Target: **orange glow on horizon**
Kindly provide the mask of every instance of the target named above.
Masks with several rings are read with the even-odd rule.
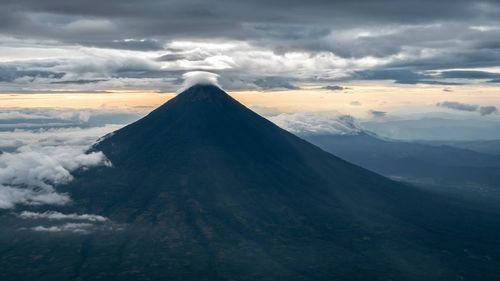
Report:
[[[437,102],[448,101],[454,101],[466,103],[496,105],[500,107],[500,87],[480,86],[463,86],[451,87],[445,92],[442,86],[401,86],[353,85],[342,91],[330,91],[314,87],[309,87],[297,90],[275,91],[230,91],[231,95],[247,106],[273,109],[283,112],[303,112],[330,111],[357,116],[365,116],[369,109],[390,111],[406,108],[412,110],[430,106],[434,107]],[[140,112],[147,112],[160,105],[175,96],[175,93],[137,92],[107,92],[105,93],[45,93],[23,94],[0,94],[0,108],[42,108],[84,108],[108,110],[126,110]]]

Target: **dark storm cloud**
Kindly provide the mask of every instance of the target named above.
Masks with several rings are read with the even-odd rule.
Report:
[[[261,78],[254,81],[254,84],[258,86],[262,89],[299,89],[299,87],[298,87],[293,84],[288,80],[282,77],[264,77],[266,78]]]
[[[480,114],[484,116],[484,115],[488,115],[494,113],[498,112],[497,111],[497,108],[494,106],[481,106],[479,109]]]
[[[0,82],[10,82],[16,79],[17,77],[17,70],[15,67],[5,66],[0,66]]]
[[[369,113],[372,117],[377,118],[385,117],[387,114],[388,113],[384,111],[370,110]]]
[[[373,69],[369,70],[356,71],[352,74],[350,78],[361,80],[394,80],[398,83],[405,84],[414,84],[423,79],[429,78],[429,76],[422,74],[416,72],[408,69]]]
[[[466,16],[473,17],[478,17],[478,12],[483,12],[485,16],[495,16],[496,1],[487,1],[447,0],[440,1],[424,0],[417,1],[403,0],[383,0],[375,1],[365,0],[361,1],[337,0],[330,1],[320,0],[303,1],[297,0],[260,0],[250,1],[210,0],[175,0],[171,1],[151,0],[146,1],[120,0],[99,1],[95,0],[69,2],[62,0],[6,0],[2,3],[12,9],[19,11],[27,10],[66,15],[74,15],[120,17],[132,18],[138,16],[154,18],[172,16],[179,18],[184,16],[206,18],[217,15],[225,15],[233,18],[243,16],[242,21],[250,19],[284,21],[288,19],[304,19],[317,17],[324,21],[335,15],[342,15],[342,18],[347,18],[357,15],[372,19],[380,19],[386,21],[411,22],[426,20],[425,21],[440,19],[460,19]],[[306,15],[312,11],[317,11],[317,15]],[[254,10],[242,10],[242,8],[254,8]],[[281,8],[281,12],[277,11],[271,8]]]
[[[436,105],[440,107],[443,107],[456,110],[463,111],[467,111],[472,112],[477,111],[479,106],[477,105],[467,104],[456,102],[444,101],[446,102],[437,103]]]
[[[115,40],[108,42],[104,41],[92,42],[82,42],[83,44],[90,45],[96,45],[102,47],[118,49],[140,50],[144,51],[159,50],[163,50],[163,42],[153,39],[123,39],[121,40]]]
[[[66,73],[37,70],[26,70],[18,69],[17,67],[8,65],[0,65],[0,82],[12,82],[20,78],[36,79],[37,78],[53,78],[58,79],[64,76]]]
[[[480,71],[447,71],[437,72],[433,70],[426,71],[418,70],[413,70],[410,68],[382,68],[376,69],[372,69],[352,72],[348,79],[365,80],[391,80],[399,84],[418,84],[441,85],[461,85],[475,79],[493,79],[487,81],[492,83],[494,78],[500,77],[500,73]]]
[[[82,36],[87,40],[100,41],[106,38],[117,39],[180,36],[209,38],[213,36],[243,38],[264,36],[284,39],[288,41],[320,38],[329,34],[332,27],[345,28],[387,24],[426,24],[444,21],[494,21],[500,13],[498,1],[475,1],[455,0],[433,1],[427,0],[415,1],[411,0],[353,1],[343,0],[327,1],[321,0],[307,1],[263,0],[253,1],[207,0],[189,1],[181,0],[167,1],[153,0],[143,1],[121,0],[102,1],[92,0],[86,1],[40,0],[5,0],[2,4],[0,29],[7,33],[34,35],[73,41]],[[399,48],[389,44],[382,48],[395,49]],[[360,39],[370,42],[372,37],[368,36]],[[363,48],[369,48],[368,44],[362,44]]]
[[[491,67],[500,65],[500,52],[492,50],[479,50],[467,45],[461,46],[459,47],[451,45],[451,41],[449,46],[445,45],[436,50],[437,54],[426,57],[417,57],[406,59],[399,59],[388,64],[387,67],[403,67],[416,70],[434,70],[456,68],[468,68]]]
[[[495,73],[483,71],[464,71],[460,70],[462,71],[445,71],[441,73],[440,77],[444,78],[475,79],[500,79],[500,73]]]
[[[347,89],[343,87],[338,85],[328,85],[323,87],[323,89],[329,90],[332,91],[341,91],[345,89]]]
[[[472,112],[476,112],[480,113],[480,115],[484,116],[492,114],[497,112],[497,108],[494,106],[484,106],[473,104],[469,104],[457,102],[448,101],[444,101],[444,102],[437,103],[436,106],[441,107],[442,107],[454,110]]]
[[[75,80],[57,81],[53,81],[49,83],[54,84],[89,84],[101,82],[105,81],[109,81],[105,79],[92,79],[88,80],[80,79],[79,80]]]
[[[364,80],[390,80],[396,83],[401,84],[419,84],[442,85],[459,85],[463,83],[441,80],[437,80],[442,77],[419,72],[404,68],[400,69],[387,68],[387,69],[382,68],[380,69],[373,69],[353,72],[349,77],[349,79]]]

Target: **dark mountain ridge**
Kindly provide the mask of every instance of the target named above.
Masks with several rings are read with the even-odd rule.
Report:
[[[405,179],[409,181],[447,186],[463,186],[500,188],[500,157],[495,155],[489,155],[465,149],[442,145],[436,146],[385,139],[369,133],[355,135],[303,135],[305,139],[327,151],[350,162],[365,168],[387,176]]]
[[[44,235],[26,232],[13,234],[7,230],[0,231],[0,264],[2,280],[34,279],[40,280],[338,280],[490,280],[500,273],[499,218],[496,214],[469,208],[461,202],[448,199],[391,180],[342,160],[283,130],[243,106],[216,86],[196,84],[140,120],[103,138],[91,149],[103,151],[113,165],[78,172],[73,183],[58,189],[70,193],[74,204],[56,209],[62,212],[90,213],[102,215],[121,226],[120,230],[98,230],[87,235],[65,234]],[[33,207],[34,211],[44,211],[42,207]]]

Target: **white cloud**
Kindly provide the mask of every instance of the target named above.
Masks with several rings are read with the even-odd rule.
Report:
[[[107,125],[100,127],[93,127],[84,129],[76,127],[64,128],[54,128],[31,130],[24,130],[0,131],[0,183],[0,209],[14,208],[19,205],[63,205],[71,201],[68,194],[56,192],[54,185],[69,183],[73,178],[72,172],[78,169],[110,164],[102,152],[86,153],[87,149],[100,137],[123,126],[124,125]],[[39,111],[1,111],[6,113],[0,121],[5,124],[17,127],[16,119],[39,119],[49,118],[88,120],[89,114],[85,111],[37,110]]]
[[[184,82],[182,88],[177,92],[181,92],[197,84],[204,85],[214,85],[220,87],[218,84],[218,77],[220,76],[214,73],[202,71],[192,71],[190,72],[184,73],[183,76]]]
[[[124,125],[106,125],[104,126],[87,128],[83,129],[78,127],[62,128],[54,128],[31,130],[16,129],[12,131],[0,131],[0,149],[6,149],[10,150],[18,148],[22,146],[36,144],[42,146],[56,146],[60,145],[71,146],[90,146],[96,139],[120,128]]]
[[[53,233],[60,232],[86,234],[98,230],[114,231],[123,229],[123,225],[118,225],[114,223],[107,218],[99,215],[91,214],[80,214],[72,213],[66,214],[55,211],[36,212],[28,211],[23,211],[15,216],[21,219],[44,223],[44,225],[40,225],[27,227],[22,227],[19,229],[29,230],[37,232],[49,232]],[[32,222],[28,222],[28,225],[32,225]]]
[[[52,185],[67,183],[73,179],[71,172],[77,169],[101,165],[110,165],[102,152],[85,153],[85,149],[81,147],[61,146],[42,146],[33,145],[19,147],[14,153],[9,153],[5,152],[0,155],[0,208],[12,208],[19,204],[29,205],[52,204],[60,205],[68,203],[70,200],[67,194],[57,193]]]
[[[352,116],[346,115],[335,115],[327,113],[284,113],[269,117],[270,120],[284,129],[297,134],[309,134],[320,135],[324,134],[343,135],[355,135],[360,133],[363,131]]]
[[[1,109],[0,114],[0,120],[46,120],[51,119],[69,121],[79,121],[86,122],[89,120],[91,113],[85,110],[68,110],[46,109],[35,109],[31,110],[25,109],[18,109],[15,108],[11,109]]]
[[[31,230],[39,232],[68,232],[85,234],[89,233],[91,229],[94,225],[90,223],[66,223],[66,224],[55,226],[36,226],[31,228]]]
[[[102,216],[90,214],[77,214],[73,213],[69,214],[64,214],[59,212],[53,211],[48,211],[41,213],[27,211],[23,211],[17,216],[23,219],[37,219],[60,220],[80,220],[94,222],[103,222],[108,220],[107,218]]]
[[[24,146],[19,148],[13,153],[9,153],[5,152],[0,155],[0,184],[13,186],[18,185],[26,185],[35,187],[44,188],[51,184],[59,184],[69,182],[72,178],[70,172],[81,167],[88,167],[105,164],[107,160],[102,152],[95,152],[86,154],[84,149],[72,147],[42,146]]]
[[[69,195],[62,193],[58,193],[51,187],[47,187],[43,189],[38,189],[30,187],[26,187],[22,188],[0,185],[0,209],[9,209],[14,208],[17,204],[24,205],[42,205],[46,204],[51,205],[63,205],[71,201]]]

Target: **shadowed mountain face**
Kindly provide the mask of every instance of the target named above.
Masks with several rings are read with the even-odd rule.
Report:
[[[500,274],[499,216],[495,213],[470,208],[461,202],[449,200],[393,181],[346,162],[283,130],[244,107],[217,87],[195,85],[140,120],[108,136],[92,148],[105,153],[114,166],[78,172],[72,184],[59,188],[71,194],[74,204],[57,209],[62,212],[89,213],[105,216],[120,228],[97,229],[87,234],[61,233],[39,233],[5,229],[0,232],[0,280],[356,280],[491,280]],[[23,227],[19,221],[3,213],[1,224]],[[45,211],[42,207],[32,211]]]

